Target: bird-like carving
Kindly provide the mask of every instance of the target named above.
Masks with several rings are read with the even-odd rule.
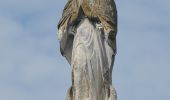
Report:
[[[116,6],[114,0],[68,0],[67,4],[66,4],[64,9],[63,12],[62,17],[59,22],[58,26],[59,32],[59,38],[63,37],[62,36],[62,35],[69,25],[76,26],[80,19],[84,17],[86,17],[92,20],[97,23],[100,23],[101,25],[104,29],[105,33],[110,33],[114,36],[116,36],[117,30],[117,13]]]

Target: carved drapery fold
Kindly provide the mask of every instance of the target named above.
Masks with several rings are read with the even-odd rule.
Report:
[[[95,27],[95,25],[91,24],[89,20],[86,18],[81,22],[77,28],[77,32],[74,34],[72,46],[72,50],[71,63],[70,62],[72,69],[72,85],[68,91],[67,95],[66,100],[116,100],[116,92],[114,88],[112,86],[112,69],[115,55],[112,48],[108,45],[108,35],[105,35],[103,30],[104,29]],[[67,50],[69,46],[68,45]]]

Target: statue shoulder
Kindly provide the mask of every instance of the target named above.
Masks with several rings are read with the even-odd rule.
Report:
[[[68,0],[68,1],[65,6],[63,10],[62,16],[59,22],[58,27],[59,27],[61,23],[62,23],[66,20],[71,17],[72,20],[75,19],[78,12],[78,6],[76,6],[77,4],[77,0]]]

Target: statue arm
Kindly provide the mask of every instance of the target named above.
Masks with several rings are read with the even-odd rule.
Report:
[[[67,4],[65,6],[62,14],[62,18],[60,20],[58,24],[58,30],[60,27],[61,26],[66,23],[69,18],[70,20],[68,21],[70,22],[66,24],[68,24],[73,22],[76,18],[76,17],[78,10],[77,1],[75,0],[68,0]]]
[[[64,24],[69,15],[69,12],[68,11],[71,5],[71,0],[68,0],[68,1],[64,8],[61,19],[60,18],[58,25],[58,30],[60,27],[61,26],[63,25],[63,22]]]
[[[114,52],[115,55],[117,51],[116,43],[117,27],[117,10],[116,5],[114,1],[115,0],[110,0],[110,4],[107,3],[101,0],[100,3],[100,5],[98,11],[99,15],[98,16],[104,29],[106,35],[108,35],[108,43],[113,50]]]
[[[110,33],[111,31],[112,35],[116,36],[117,30],[117,11],[116,6],[114,0],[105,0],[108,2],[105,2],[102,0],[100,2],[100,4],[98,8],[98,16],[101,22],[103,27],[104,27],[105,31],[105,33]],[[106,3],[109,2],[111,3]]]
[[[57,33],[59,40],[61,40],[63,36],[66,32],[68,28],[68,26],[69,26],[77,19],[78,13],[78,9],[77,0],[68,0],[67,4],[65,6],[62,14],[62,18],[60,20],[58,24],[58,35]]]

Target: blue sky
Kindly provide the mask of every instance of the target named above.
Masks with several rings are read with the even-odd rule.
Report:
[[[67,90],[71,84],[71,68],[65,59],[60,55],[59,44],[56,34],[56,26],[61,15],[64,6],[67,0],[4,0],[0,0],[0,100],[64,100],[66,95]],[[118,93],[118,100],[169,100],[170,98],[170,47],[170,9],[170,0],[156,0],[152,1],[144,0],[116,0],[119,18],[119,31],[117,37],[118,51],[113,72],[113,83]]]

